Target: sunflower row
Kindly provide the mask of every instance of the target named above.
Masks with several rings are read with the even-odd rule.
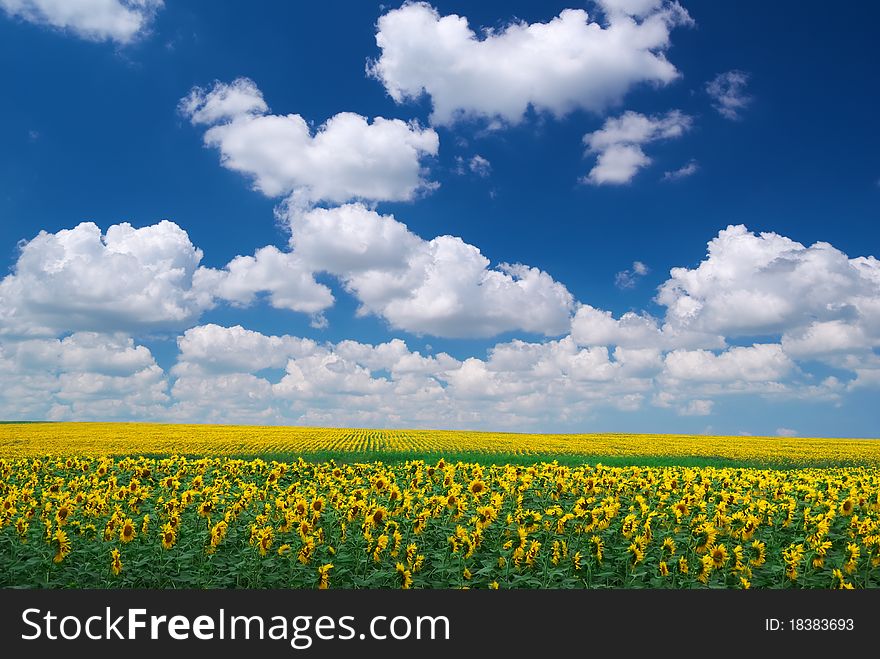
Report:
[[[0,460],[0,559],[4,566],[1,586],[64,587],[506,588],[859,588],[880,586],[880,469],[871,467],[777,470],[735,468],[568,466],[548,461],[527,466],[415,460],[393,464],[247,460],[226,458],[50,457]]]
[[[392,430],[266,426],[219,426],[133,423],[39,423],[35,424],[0,424],[0,457],[33,457],[47,454],[60,455],[129,455],[134,445],[142,452],[157,455],[177,454],[242,456],[276,454],[365,454],[400,453],[419,456],[449,454],[589,456],[689,459],[767,464],[787,463],[793,466],[836,464],[880,464],[880,442],[869,439],[831,439],[784,437],[718,437],[675,435],[580,434],[564,435],[421,430]]]

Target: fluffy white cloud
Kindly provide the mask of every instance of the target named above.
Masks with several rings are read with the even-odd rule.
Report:
[[[707,257],[695,268],[672,268],[669,278],[659,289],[657,301],[667,307],[666,322],[679,329],[727,336],[783,335],[782,342],[799,354],[818,349],[821,342],[832,340],[838,345],[880,345],[880,261],[872,257],[851,258],[827,243],[818,242],[808,247],[775,233],[752,234],[742,225],[728,227],[709,243]]]
[[[376,345],[348,341],[320,344],[291,336],[271,337],[237,327],[204,326],[192,329],[180,340],[180,356],[174,371],[178,377],[173,388],[174,403],[169,413],[175,418],[222,420],[232,418],[259,419],[311,424],[364,424],[468,427],[536,423],[553,418],[580,419],[602,406],[624,409],[638,408],[651,381],[628,373],[628,360],[612,360],[606,348],[579,348],[569,338],[545,343],[511,342],[495,346],[485,360],[475,357],[460,361],[446,354],[425,355],[412,351],[399,339]],[[276,367],[286,359],[285,374],[276,381],[256,374],[261,368]],[[239,356],[248,353],[255,355],[251,363]],[[637,363],[641,357],[630,355]]]
[[[368,74],[381,81],[392,98],[399,103],[428,93],[433,104],[432,123],[446,126],[462,118],[480,117],[512,123],[520,122],[529,107],[561,116],[577,109],[599,112],[619,102],[632,87],[641,83],[664,85],[676,79],[680,74],[665,56],[673,26],[692,23],[686,11],[675,2],[653,2],[649,0],[602,1],[608,25],[592,21],[585,10],[567,9],[546,23],[515,22],[501,29],[485,29],[481,39],[470,27],[466,18],[456,15],[442,16],[427,3],[408,3],[379,17],[376,43],[382,52],[378,59],[367,63]]]
[[[491,267],[477,249],[447,235],[425,241],[394,219],[356,203],[332,209],[290,210],[292,252],[267,247],[220,270],[197,268],[201,255],[179,228],[168,222],[141,229],[119,224],[104,235],[90,223],[55,234],[43,234],[24,246],[15,270],[0,283],[3,316],[0,337],[0,417],[65,419],[142,418],[157,420],[525,429],[576,427],[603,410],[634,411],[648,404],[682,416],[709,416],[722,396],[744,396],[840,402],[848,392],[880,385],[880,264],[872,257],[851,258],[823,242],[808,248],[776,234],[753,235],[743,227],[728,227],[709,243],[707,258],[694,269],[674,268],[657,297],[666,315],[629,312],[620,316],[583,304],[576,305],[564,287],[539,271],[521,266]],[[290,336],[269,336],[240,327],[192,326],[201,311],[221,297],[245,305],[263,291],[282,305],[317,314],[331,298],[316,297],[310,309],[307,285],[319,271],[332,274],[361,302],[362,313],[378,314],[394,327],[431,334],[481,336],[515,330],[562,336],[542,341],[510,340],[463,359],[412,351],[400,338],[374,345],[349,340],[333,344]],[[168,330],[183,323],[189,327],[178,339],[178,361],[167,375],[156,363],[150,350],[121,329],[143,336],[158,328]],[[738,337],[771,336],[753,345],[731,345]],[[817,359],[836,369],[834,376],[812,370]],[[752,310],[759,302],[770,309]]]
[[[743,71],[732,70],[717,75],[706,84],[706,90],[713,101],[713,105],[718,112],[727,119],[736,120],[741,118],[741,112],[751,103],[752,99],[746,92],[749,75]]]
[[[80,332],[61,339],[32,339],[21,341],[7,340],[0,343],[0,418],[9,419],[91,420],[140,418],[151,419],[162,416],[169,401],[165,376],[147,348],[122,335]]]
[[[736,346],[718,354],[705,350],[675,350],[667,354],[665,360],[666,373],[669,377],[680,380],[719,382],[737,381],[742,382],[763,382],[781,380],[795,368],[794,364],[778,344],[756,344],[750,347]]]
[[[173,372],[182,374],[181,363],[186,372],[192,373],[194,368],[203,373],[257,372],[270,368],[283,368],[291,356],[304,356],[314,352],[317,345],[313,340],[286,336],[267,336],[240,326],[222,327],[215,324],[208,324],[188,329],[178,340],[180,363]]]
[[[673,326],[644,313],[627,312],[617,319],[608,311],[597,309],[589,305],[580,305],[572,319],[571,336],[580,345],[612,345],[633,348],[654,348],[668,350],[679,348],[723,348],[727,343],[722,335],[691,331]]]
[[[361,303],[360,313],[380,315],[394,327],[415,333],[454,337],[491,336],[508,330],[521,330],[549,335],[563,334],[567,329],[574,300],[565,287],[540,270],[519,264],[500,264],[494,269],[478,249],[453,236],[440,236],[426,241],[415,235],[390,215],[382,215],[358,203],[330,209],[313,209],[304,213],[296,211],[290,214],[292,258],[299,258],[313,270],[334,273]]]
[[[95,41],[104,41],[111,40],[121,44],[129,43],[143,33],[149,26],[155,14],[164,4],[163,0],[0,0],[0,7],[9,15],[37,24],[69,31],[84,39]]]
[[[437,187],[427,179],[421,159],[438,154],[439,138],[435,130],[420,127],[417,123],[379,117],[372,120],[351,112],[342,112],[331,117],[314,132],[304,118],[297,114],[271,115],[261,93],[252,80],[241,78],[229,84],[217,82],[211,89],[195,88],[180,102],[179,109],[195,125],[210,125],[204,136],[205,145],[219,149],[223,166],[251,177],[256,189],[269,196],[293,195],[304,203],[329,202],[340,203],[355,199],[378,201],[411,200],[420,192]]]
[[[642,145],[654,141],[679,137],[691,127],[693,119],[677,110],[673,110],[662,116],[647,116],[630,110],[618,117],[607,119],[601,129],[585,135],[583,139],[589,153],[597,154],[597,162],[583,181],[594,185],[609,184],[622,184],[630,182],[638,171],[651,163],[651,159],[642,151]]]
[[[49,335],[78,330],[107,331],[182,328],[195,321],[202,311],[211,305],[210,295],[194,286],[193,278],[203,253],[190,242],[185,231],[172,222],[162,221],[157,224],[137,229],[126,223],[111,226],[104,235],[95,223],[82,223],[72,229],[50,233],[42,232],[23,245],[12,272],[0,281],[0,335]]]
[[[298,255],[282,252],[273,246],[267,246],[257,250],[253,256],[237,256],[221,270],[201,268],[196,274],[195,281],[198,288],[218,298],[240,306],[250,305],[261,291],[268,293],[270,303],[273,307],[307,313],[313,315],[313,324],[323,327],[324,321],[321,312],[333,304],[334,298],[329,288],[315,281],[313,273],[301,260]]]

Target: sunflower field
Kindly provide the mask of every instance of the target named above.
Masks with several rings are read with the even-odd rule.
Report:
[[[0,587],[289,588],[859,588],[880,586],[880,468],[872,466],[785,469],[714,467],[566,465],[551,461],[524,465],[416,459],[392,463],[246,459],[227,457],[98,457],[57,455],[0,458]]]

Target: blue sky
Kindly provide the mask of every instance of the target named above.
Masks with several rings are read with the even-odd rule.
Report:
[[[876,262],[880,200],[880,141],[875,118],[880,86],[871,29],[880,11],[866,6],[607,0],[603,3],[490,2],[267,4],[255,13],[248,3],[130,2],[111,0],[83,15],[58,15],[50,2],[0,0],[0,54],[7,76],[0,111],[0,251],[5,262],[0,327],[0,418],[127,419],[579,431],[689,432],[875,436],[880,365],[880,267]],[[141,231],[123,248],[101,233],[124,222]],[[352,249],[370,263],[353,268],[342,251]],[[497,269],[503,263],[528,265],[530,274]],[[230,109],[235,94],[249,105]]]

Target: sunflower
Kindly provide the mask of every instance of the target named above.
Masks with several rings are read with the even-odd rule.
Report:
[[[849,543],[847,546],[847,558],[843,568],[848,574],[852,574],[856,569],[858,560],[860,556],[860,547],[854,543]]]
[[[669,569],[666,561],[660,561],[658,567],[660,575],[665,578],[669,575]]]
[[[713,558],[707,554],[701,557],[698,564],[699,570],[696,578],[703,584],[707,584],[714,566]]]
[[[670,557],[675,555],[676,551],[676,544],[674,540],[670,537],[666,537],[663,542],[662,548],[664,555]]]
[[[724,544],[719,544],[712,548],[709,554],[711,557],[714,569],[721,569],[726,563],[728,559],[728,552]]]
[[[65,503],[61,503],[56,511],[55,518],[56,521],[59,526],[62,526],[66,523],[71,512],[71,509],[69,505]]]
[[[114,548],[111,552],[111,570],[114,575],[119,575],[122,570],[123,565],[121,560],[121,556],[119,550]]]
[[[766,544],[760,541],[756,540],[751,543],[753,551],[753,555],[749,563],[754,567],[759,567],[765,563],[766,559]]]
[[[844,576],[840,569],[833,569],[833,578],[836,585],[834,586],[838,589],[853,589],[853,585],[845,580]]]
[[[590,541],[593,548],[593,554],[596,558],[599,563],[601,563],[603,559],[604,544],[602,540],[599,536],[592,536]]]
[[[411,571],[406,568],[403,563],[396,563],[396,570],[401,580],[401,589],[410,589],[413,583]]]
[[[374,527],[378,527],[381,525],[387,514],[387,512],[383,507],[379,507],[374,510],[370,516],[370,519]]]
[[[170,550],[175,545],[177,538],[177,534],[175,528],[168,521],[162,528],[160,532],[163,549]]]
[[[136,534],[134,523],[132,519],[126,518],[122,525],[120,532],[120,539],[123,543],[127,543],[131,541],[135,538]]]
[[[850,498],[847,498],[841,503],[840,508],[840,513],[844,516],[849,516],[853,513],[855,505],[854,501]]]
[[[56,547],[56,553],[53,559],[54,563],[59,563],[71,552],[71,543],[66,532],[59,528],[54,533],[53,537]]]
[[[318,589],[328,589],[329,585],[329,574],[330,570],[334,567],[332,563],[328,563],[321,566],[317,568],[318,576],[319,576]]]
[[[468,488],[472,495],[479,496],[486,491],[486,485],[481,479],[475,479],[469,484]]]

